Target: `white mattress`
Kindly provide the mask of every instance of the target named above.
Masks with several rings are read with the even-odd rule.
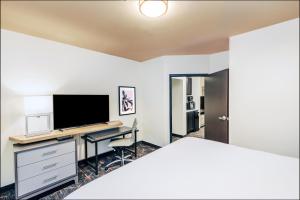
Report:
[[[120,168],[89,183],[83,186],[66,197],[66,199],[149,199],[159,198],[180,199],[194,198],[198,199],[219,198],[252,198],[269,198],[278,198],[282,199],[299,198],[299,159],[276,155],[264,152],[256,151],[202,139],[188,137],[179,140]]]

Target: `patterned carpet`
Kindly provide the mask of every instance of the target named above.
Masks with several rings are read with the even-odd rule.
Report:
[[[35,197],[35,198],[32,199],[50,200],[54,200],[53,199],[57,200],[62,199],[75,190],[91,181],[108,173],[120,167],[121,166],[117,164],[113,166],[111,166],[105,173],[104,166],[114,160],[115,153],[111,152],[113,153],[110,153],[104,157],[100,157],[99,160],[99,166],[100,166],[98,175],[96,175],[91,167],[87,166],[83,163],[79,164],[78,173],[79,180],[78,181],[78,185],[73,182],[68,183],[64,185],[66,187],[61,187],[52,189],[52,190]],[[137,146],[137,150],[138,158],[150,153],[156,150],[158,148],[156,147],[143,142],[139,142]],[[10,189],[0,194],[0,199],[2,200],[6,200],[15,199],[15,193],[14,189]],[[135,159],[134,156],[133,159]]]

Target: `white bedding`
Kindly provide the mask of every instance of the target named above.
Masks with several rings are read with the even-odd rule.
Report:
[[[284,199],[299,198],[299,159],[276,155],[264,152],[256,151],[202,139],[188,137],[179,140],[120,168],[89,183],[83,186],[66,197],[66,199],[150,199],[158,198],[179,199],[195,198],[198,199],[239,198],[260,198],[277,198]]]

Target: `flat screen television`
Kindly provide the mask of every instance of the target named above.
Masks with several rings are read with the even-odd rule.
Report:
[[[54,125],[54,129],[61,129],[80,126],[93,124],[98,123],[109,122],[109,95],[53,95],[53,107]]]

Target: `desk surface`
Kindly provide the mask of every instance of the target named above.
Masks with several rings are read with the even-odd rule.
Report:
[[[87,136],[83,136],[88,138],[89,142],[97,142],[99,141],[108,139],[119,136],[131,133],[132,132],[132,128],[130,127],[123,126],[121,127],[115,128],[107,130],[100,131],[90,134],[85,135]],[[136,131],[138,131],[137,129]]]
[[[46,140],[53,139],[66,136],[73,136],[82,134],[86,134],[114,128],[120,127],[123,125],[121,121],[112,121],[106,124],[96,124],[94,125],[81,127],[68,129],[62,131],[56,130],[53,131],[49,133],[40,135],[32,136],[18,135],[14,136],[10,136],[9,139],[13,142],[19,144],[27,144]]]

